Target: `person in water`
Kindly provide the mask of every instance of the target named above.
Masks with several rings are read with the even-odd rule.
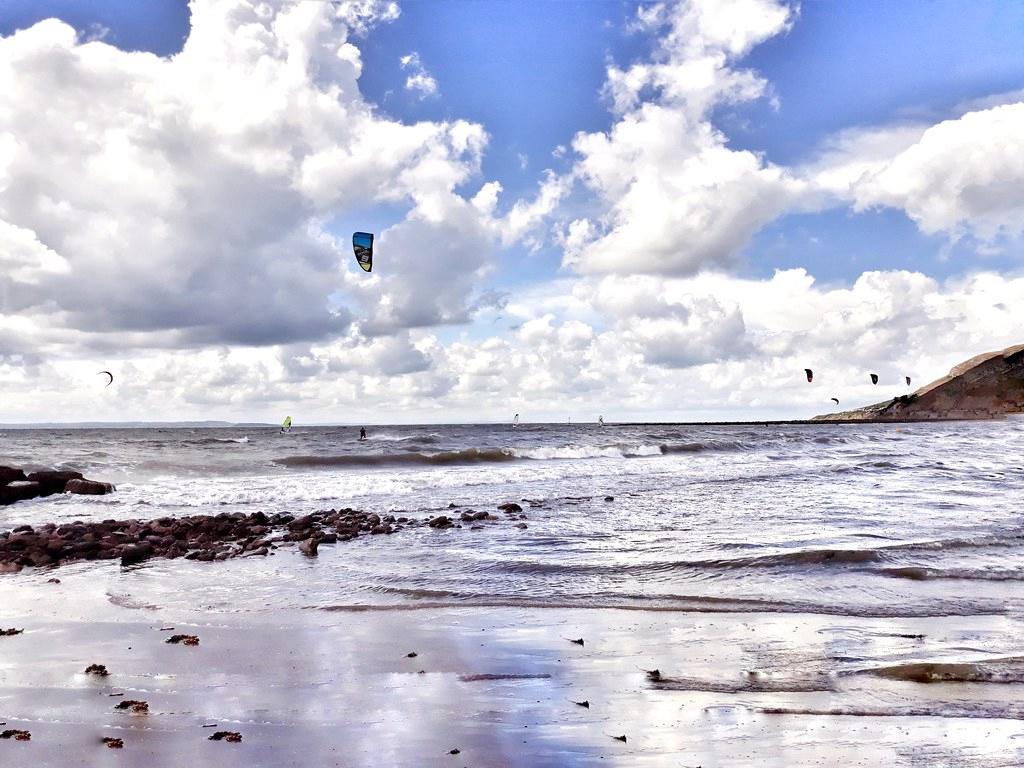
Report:
[[[361,427],[360,430],[360,440],[365,440],[367,437],[365,427]]]

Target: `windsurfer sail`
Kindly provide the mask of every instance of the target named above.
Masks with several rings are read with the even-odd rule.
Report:
[[[281,433],[286,433],[290,432],[292,425],[292,416],[287,416],[284,420],[281,427]]]
[[[519,426],[519,421],[520,421],[518,412],[517,414],[516,412],[513,419],[512,424],[513,429],[514,429]]]
[[[604,425],[603,415],[599,415],[598,420],[598,422],[599,426],[603,427]]]

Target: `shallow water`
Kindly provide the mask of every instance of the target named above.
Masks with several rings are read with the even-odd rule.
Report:
[[[293,514],[346,505],[378,512],[401,510],[420,518],[467,508],[489,510],[508,500],[523,504],[528,529],[517,529],[503,520],[476,530],[408,530],[386,540],[371,536],[324,552],[323,567],[243,561],[217,566],[217,588],[202,607],[259,611],[268,606],[323,607],[420,603],[603,606],[711,611],[730,610],[888,616],[1003,614],[1020,610],[1024,575],[1024,520],[1018,503],[1024,492],[1024,421],[885,425],[682,426],[648,425],[399,426],[373,428],[364,442],[353,428],[297,428],[285,436],[273,429],[9,430],[0,433],[0,464],[73,468],[118,485],[118,493],[105,497],[58,496],[0,509],[0,524],[263,510]],[[208,571],[191,563],[153,562],[136,578],[158,603],[195,607],[195,594],[178,586],[207,581]]]

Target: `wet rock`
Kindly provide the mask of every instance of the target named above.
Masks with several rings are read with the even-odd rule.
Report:
[[[451,755],[456,755],[460,754],[460,750],[458,748],[454,748],[449,751],[450,756]]]
[[[69,493],[87,495],[103,495],[114,492],[115,488],[112,484],[108,483],[83,479],[72,479],[67,482],[63,492]]]
[[[94,675],[102,677],[106,677],[110,674],[105,666],[101,664],[90,664],[84,671],[85,674]]]
[[[319,538],[311,537],[301,542],[298,548],[301,553],[309,557],[313,557],[318,555]]]
[[[468,522],[487,519],[490,517],[489,513],[485,511],[479,511],[467,510],[461,514],[461,520]]]
[[[132,713],[145,714],[149,712],[149,706],[147,702],[139,700],[124,700],[115,705],[115,710],[126,711],[131,711]]]
[[[22,634],[25,631],[22,629],[8,628],[10,629],[0,629],[0,637],[11,636]]]
[[[615,497],[610,495],[604,497],[604,501],[607,502],[613,502],[615,499]]]
[[[437,529],[445,529],[453,527],[454,523],[449,517],[442,515],[429,520],[428,525],[429,527]]]
[[[126,546],[121,553],[121,565],[126,566],[139,563],[153,556],[154,552],[153,546],[147,542]]]
[[[519,522],[521,523],[517,523],[515,527],[518,529],[527,529],[528,527],[527,523]]]
[[[182,644],[188,646],[198,646],[200,642],[198,636],[186,634],[175,634],[167,639],[164,643],[173,644]]]
[[[22,481],[26,479],[26,477],[22,469],[4,466],[0,466],[0,485],[5,485],[11,482],[18,481]]]
[[[419,655],[414,651],[409,653],[405,656],[408,658],[415,658]]]
[[[222,740],[231,743],[238,743],[242,741],[242,736],[239,732],[223,731],[217,731],[209,737],[209,740],[221,741]]]
[[[119,738],[111,737],[103,737],[101,741],[104,745],[111,749],[119,749],[123,748],[123,740]]]
[[[519,504],[512,502],[498,505],[497,509],[507,513],[514,514],[522,512],[522,508]]]
[[[40,495],[45,496],[64,492],[66,484],[71,480],[79,479],[83,479],[83,475],[79,472],[58,470],[43,470],[28,474],[26,479],[39,483],[41,492]]]
[[[6,484],[0,485],[0,505],[6,505],[14,503],[18,501],[28,500],[43,495],[40,484],[33,481],[19,480],[10,482]]]
[[[0,739],[12,739],[19,741],[27,741],[31,740],[31,735],[29,731],[23,730],[11,729],[0,732]]]

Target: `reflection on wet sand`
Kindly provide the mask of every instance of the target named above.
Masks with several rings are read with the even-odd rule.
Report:
[[[24,634],[4,639],[0,659],[0,706],[5,728],[31,731],[31,741],[0,743],[3,765],[96,766],[106,738],[119,738],[118,766],[251,765],[692,766],[949,765],[1006,766],[1024,759],[1024,709],[1019,702],[1021,622],[1005,616],[896,619],[793,614],[655,612],[502,607],[346,612],[294,610],[212,615],[114,604],[80,574],[55,587],[40,581],[17,591],[0,584],[0,597]],[[39,599],[46,589],[77,605],[78,619],[56,619]],[[169,626],[179,633],[202,636],[201,644],[183,650],[167,644]],[[107,677],[81,672],[101,660]],[[1005,654],[967,647],[967,639]]]

